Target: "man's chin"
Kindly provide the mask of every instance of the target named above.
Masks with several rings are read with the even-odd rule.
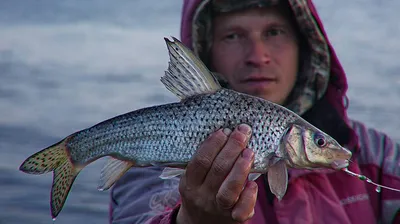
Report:
[[[243,85],[241,86],[232,86],[230,87],[236,91],[250,95],[264,99],[270,101],[274,103],[281,104],[281,102],[279,100],[279,96],[275,95],[277,91],[272,88],[272,86],[260,85],[259,86],[255,85]]]
[[[258,91],[255,89],[252,90],[240,91],[249,95],[250,95],[264,99],[272,102],[276,103],[276,101],[274,97],[270,94],[263,91]]]
[[[265,100],[267,100],[274,103],[282,105],[283,104],[283,100],[279,100],[279,97],[274,95],[274,94],[263,92],[262,91],[248,90],[249,91],[245,91],[246,94],[261,98]]]

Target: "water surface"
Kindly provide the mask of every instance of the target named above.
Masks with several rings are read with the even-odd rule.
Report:
[[[168,57],[163,37],[172,35],[179,37],[181,1],[138,1],[121,0],[117,1],[95,0],[80,1],[76,0],[61,1],[39,0],[35,1],[3,0],[0,4],[0,196],[0,224],[35,223],[53,223],[50,217],[49,198],[52,174],[33,176],[19,172],[18,167],[26,157],[71,133],[116,115],[147,106],[176,101],[177,99],[163,87],[159,80],[167,66]],[[316,4],[349,79],[350,116],[360,120],[387,133],[395,139],[400,139],[398,114],[400,110],[399,42],[400,32],[396,22],[400,19],[395,9],[400,8],[400,1],[373,1],[317,0]],[[109,193],[96,191],[99,174],[103,159],[88,166],[77,178],[63,210],[55,223],[96,224],[107,223]]]

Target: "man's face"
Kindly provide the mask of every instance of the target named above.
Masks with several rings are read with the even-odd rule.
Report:
[[[279,104],[283,104],[295,85],[298,67],[298,45],[294,29],[284,14],[275,7],[268,8],[251,9],[244,11],[228,13],[223,14],[216,17],[213,23],[213,41],[211,51],[212,65],[216,72],[220,73],[234,90],[263,98]]]

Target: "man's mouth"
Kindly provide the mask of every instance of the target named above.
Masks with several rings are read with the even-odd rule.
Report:
[[[265,87],[270,84],[277,81],[278,80],[274,78],[264,77],[251,77],[244,79],[242,82],[242,84],[249,85],[255,88],[261,87]]]
[[[259,76],[255,76],[253,77],[249,77],[243,80],[242,82],[246,83],[249,82],[272,82],[278,80],[275,78],[267,77]]]

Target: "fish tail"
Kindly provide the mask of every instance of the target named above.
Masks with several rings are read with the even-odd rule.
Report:
[[[62,209],[70,190],[73,183],[76,177],[83,168],[83,166],[78,166],[73,163],[70,158],[68,149],[66,144],[70,138],[69,136],[63,140],[45,149],[36,153],[25,160],[20,167],[20,170],[26,173],[33,174],[43,174],[48,172],[53,171],[53,180],[51,192],[51,198],[50,202],[51,210],[51,214],[54,221],[55,219]]]

